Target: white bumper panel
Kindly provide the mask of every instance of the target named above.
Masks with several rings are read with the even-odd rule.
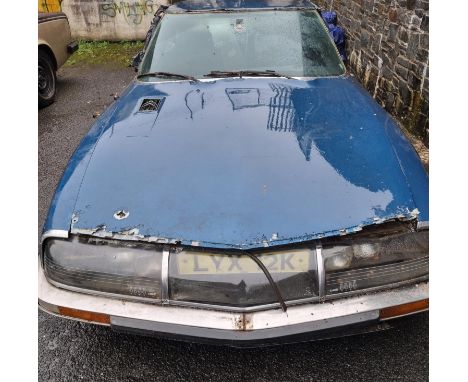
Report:
[[[285,313],[280,309],[246,313],[225,312],[205,309],[167,305],[155,305],[147,303],[135,302],[65,290],[52,285],[47,281],[41,268],[39,266],[39,304],[42,309],[55,315],[58,310],[53,308],[61,307],[106,314],[110,316],[111,326],[121,329],[125,328],[171,335],[231,341],[252,341],[290,336],[345,327],[363,323],[379,322],[379,309],[429,299],[429,287],[427,282],[391,290],[318,303],[290,306]]]

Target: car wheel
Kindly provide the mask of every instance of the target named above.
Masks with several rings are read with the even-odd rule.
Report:
[[[51,58],[49,54],[43,51],[39,50],[38,57],[38,93],[39,107],[42,108],[47,106],[53,103],[55,98],[56,90],[56,75],[53,63]]]

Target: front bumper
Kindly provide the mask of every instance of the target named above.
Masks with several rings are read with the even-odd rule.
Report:
[[[226,312],[204,309],[165,305],[155,305],[81,293],[58,288],[47,281],[41,267],[39,267],[39,307],[46,312],[67,318],[107,325],[116,330],[196,342],[209,342],[241,347],[296,342],[354,334],[373,328],[381,328],[382,321],[403,315],[428,310],[429,286],[427,282],[395,289],[319,303],[313,303],[289,307],[286,313],[279,309],[245,313]],[[392,309],[402,305],[403,309]]]

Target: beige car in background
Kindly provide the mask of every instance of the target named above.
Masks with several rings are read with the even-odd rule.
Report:
[[[56,91],[56,72],[58,68],[64,64],[71,54],[77,50],[78,46],[77,42],[72,39],[69,25],[67,17],[64,13],[39,13],[38,18],[38,91],[39,107],[44,107],[49,105],[54,102]]]

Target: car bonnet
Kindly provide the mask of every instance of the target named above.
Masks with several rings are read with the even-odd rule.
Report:
[[[114,112],[108,117],[83,158],[87,158],[72,214],[71,232],[111,237],[115,235],[153,241],[223,248],[250,248],[295,243],[359,230],[366,226],[394,219],[416,219],[419,213],[399,159],[388,137],[387,126],[395,130],[394,122],[354,80],[341,77],[306,81],[275,78],[223,79],[203,82],[169,81],[158,83],[133,82],[114,106]],[[144,110],[149,101],[156,110]]]

